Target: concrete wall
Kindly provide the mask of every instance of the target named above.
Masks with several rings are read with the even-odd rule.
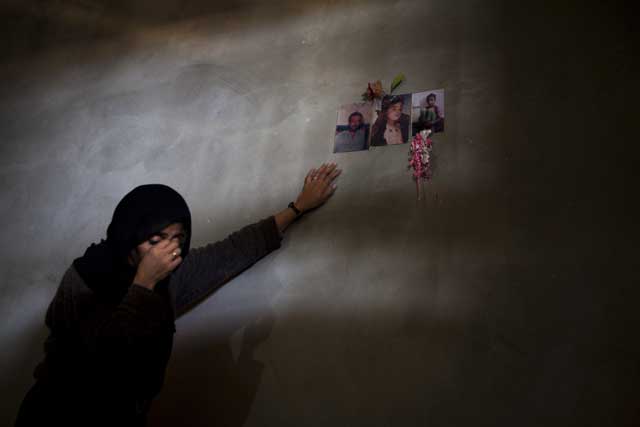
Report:
[[[334,160],[344,169],[336,194],[324,207],[289,228],[282,248],[258,263],[178,321],[176,341],[164,391],[152,410],[152,425],[309,426],[632,425],[638,422],[638,291],[631,171],[635,140],[631,125],[638,85],[630,6],[611,2],[606,6],[582,2],[344,1],[136,2],[79,1],[7,2],[3,10],[5,59],[0,69],[0,267],[1,425],[10,425],[42,353],[44,312],[66,267],[91,243],[102,237],[117,201],[135,185],[161,181],[183,193],[193,212],[195,246],[219,239],[237,228],[274,213],[296,197],[307,169]],[[447,131],[435,138],[436,170],[424,201],[418,202],[406,165],[407,146],[383,147],[366,152],[331,154],[336,107],[359,99],[367,81],[382,78],[386,85],[398,71],[408,76],[401,92],[446,88]]]

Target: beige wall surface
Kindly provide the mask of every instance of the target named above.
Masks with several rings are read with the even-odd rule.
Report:
[[[193,214],[194,247],[213,241],[284,208],[298,193],[307,170],[324,162],[337,162],[343,170],[335,195],[325,206],[301,219],[286,232],[282,246],[177,321],[177,335],[164,389],[152,408],[151,426],[505,426],[632,425],[637,419],[637,336],[639,291],[633,278],[631,161],[636,139],[630,120],[638,85],[629,11],[623,3],[556,2],[460,1],[268,1],[208,2],[146,1],[114,2],[86,1],[7,3],[3,42],[6,54],[0,68],[0,246],[0,348],[0,425],[10,425],[42,354],[45,311],[67,266],[105,232],[117,200],[136,185],[160,181],[184,194]],[[444,87],[446,95],[446,131],[434,137],[434,179],[425,186],[425,199],[418,202],[407,164],[408,146],[372,147],[370,151],[332,154],[337,107],[359,100],[367,82],[382,79],[386,87],[399,71],[408,77],[398,94]]]

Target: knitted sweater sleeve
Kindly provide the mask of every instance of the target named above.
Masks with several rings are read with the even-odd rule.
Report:
[[[160,294],[134,284],[129,286],[123,298],[117,302],[108,302],[101,299],[87,286],[73,266],[67,270],[46,314],[46,324],[51,332],[45,343],[46,359],[36,368],[35,377],[70,375],[69,379],[87,377],[99,389],[106,392],[116,386],[123,387],[122,396],[145,393],[149,395],[159,389],[165,362],[168,358],[173,330],[173,314],[170,301]],[[153,390],[149,394],[143,390]]]
[[[85,344],[96,345],[95,341],[102,337],[125,337],[129,335],[155,335],[164,327],[171,316],[166,302],[161,295],[141,286],[135,285],[130,286],[119,304],[106,304],[100,301],[93,291],[89,289],[72,265],[66,272],[56,293],[46,312],[45,323],[52,331],[66,335],[71,333],[80,335],[84,337]]]
[[[147,337],[155,337],[162,334],[171,320],[171,312],[167,303],[160,294],[139,285],[132,284],[123,298],[115,308],[109,307],[95,306],[97,316],[91,316],[86,320],[94,320],[86,323],[92,330],[86,336],[93,340],[119,340],[123,346],[137,339]]]
[[[192,249],[172,276],[170,285],[175,299],[175,306],[176,314],[180,315],[231,279],[274,250],[279,248],[282,237],[277,227],[274,215],[249,225],[231,234],[223,240],[201,247]]]

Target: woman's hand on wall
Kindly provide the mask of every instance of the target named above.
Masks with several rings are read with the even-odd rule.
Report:
[[[303,188],[295,203],[296,207],[304,212],[318,207],[327,201],[335,191],[337,187],[334,181],[341,173],[341,169],[337,169],[336,163],[326,164],[321,165],[319,169],[311,169],[305,179]]]

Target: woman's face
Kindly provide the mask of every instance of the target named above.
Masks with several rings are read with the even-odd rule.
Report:
[[[129,258],[130,263],[134,266],[138,265],[140,261],[152,247],[164,240],[175,241],[182,247],[185,241],[186,237],[183,225],[180,223],[173,223],[158,233],[153,235],[146,241],[140,244],[134,249],[132,251]]]
[[[399,120],[402,114],[402,110],[403,104],[400,102],[396,102],[398,103],[393,104],[388,108],[387,113],[387,117],[388,121],[390,121],[395,122]]]
[[[430,107],[431,107],[435,106],[435,97],[430,97],[428,98],[427,99],[427,106]]]

